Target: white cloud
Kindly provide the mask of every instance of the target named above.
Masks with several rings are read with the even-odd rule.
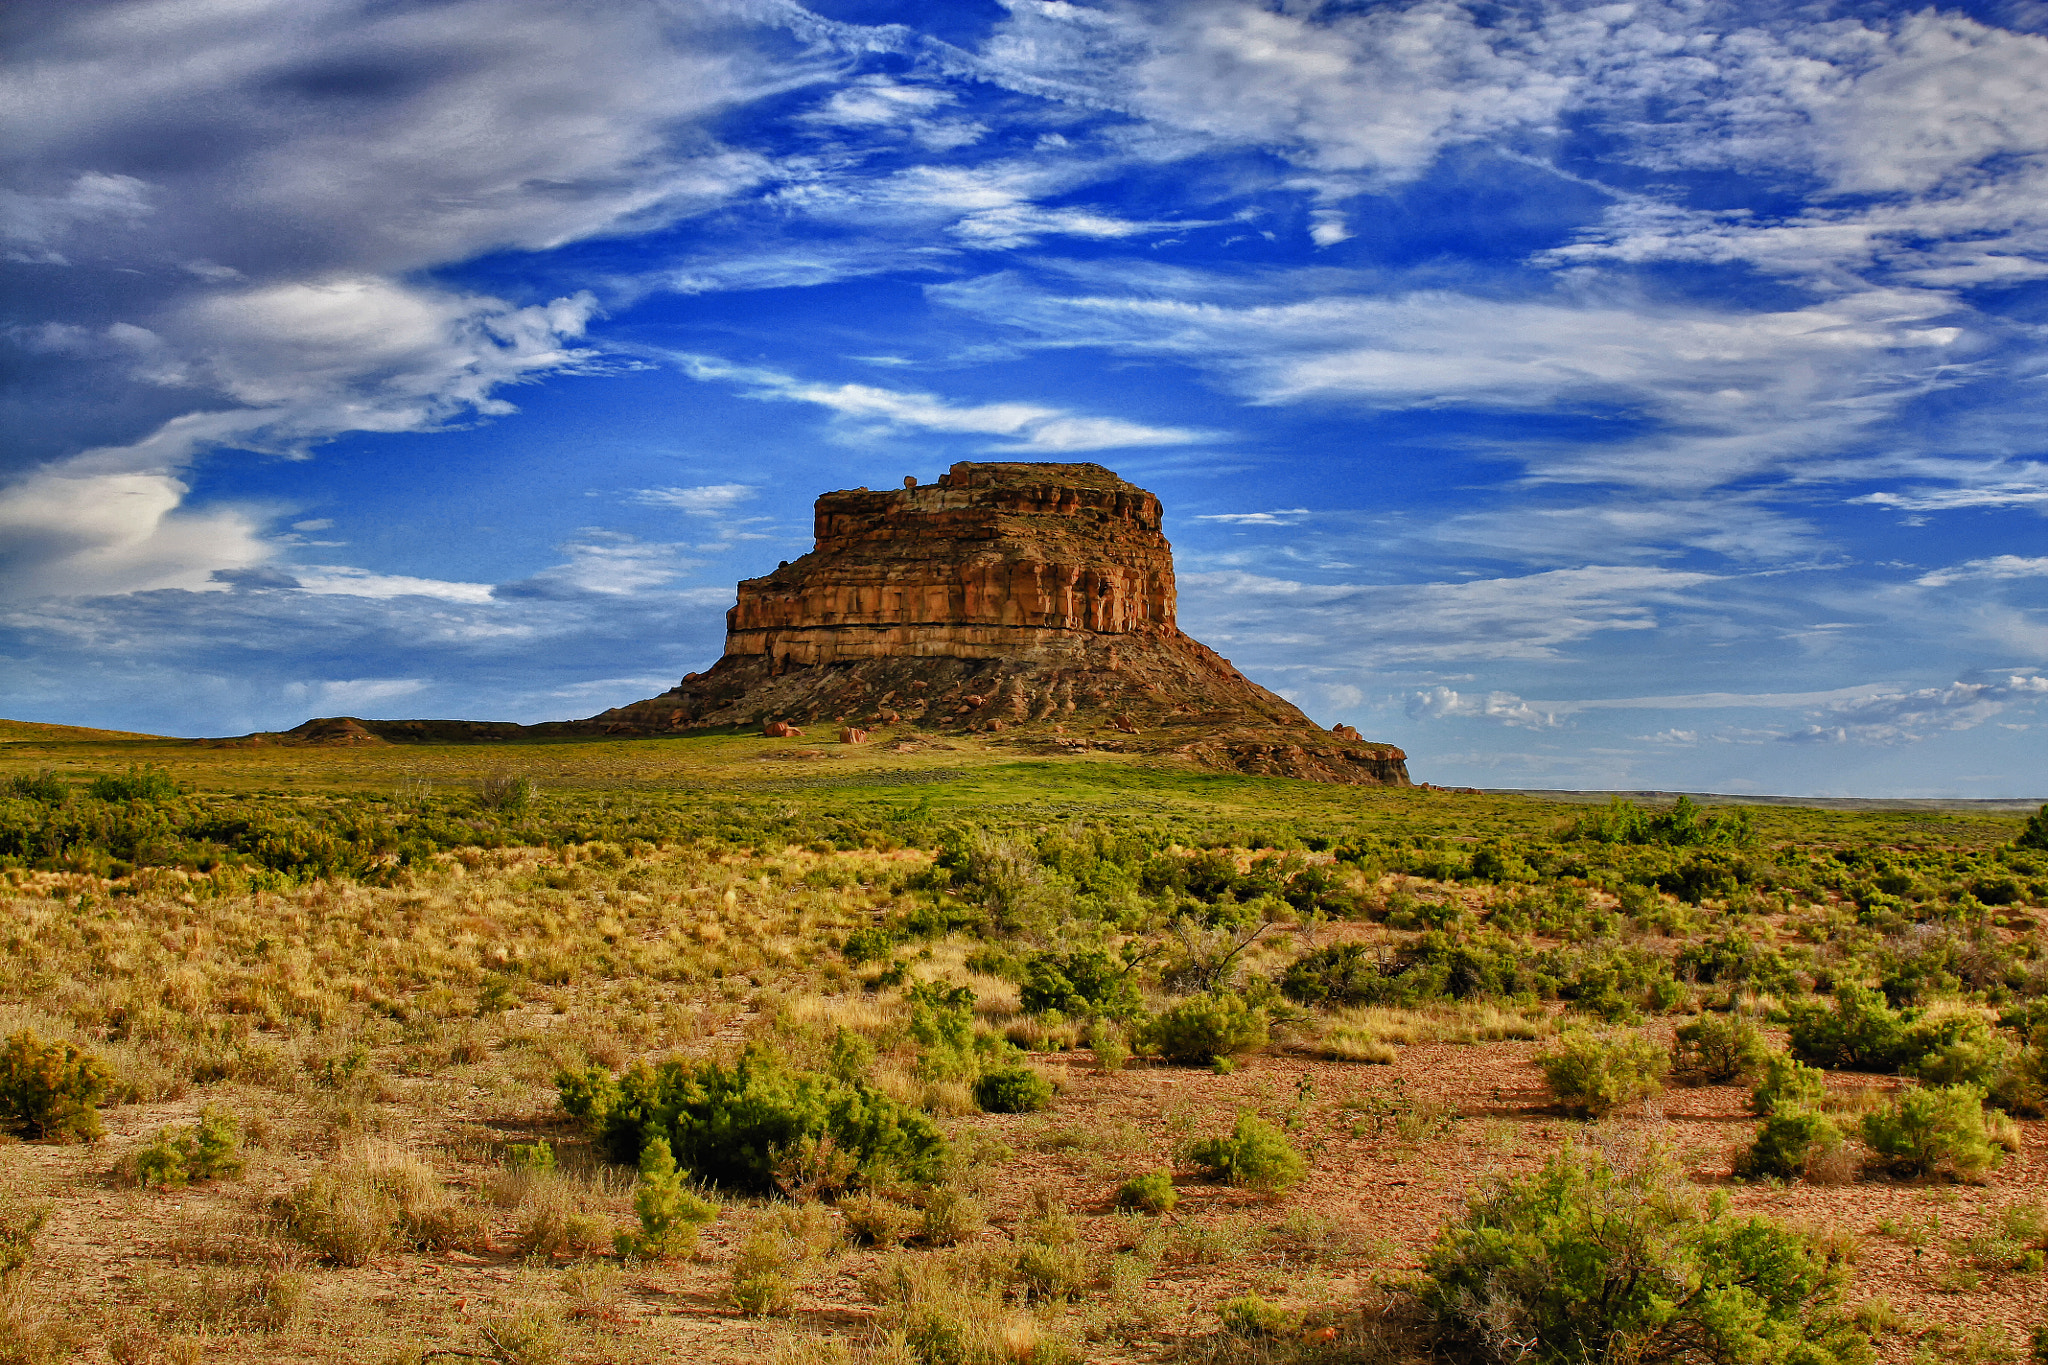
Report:
[[[1978,508],[2030,506],[2048,506],[2048,488],[2035,484],[2001,483],[1979,486],[1948,489],[1922,488],[1900,492],[1882,491],[1849,499],[1850,503],[1880,506],[1908,512],[1943,511]]]
[[[629,534],[592,529],[559,547],[567,556],[565,562],[517,583],[502,584],[491,592],[498,599],[570,599],[590,595],[615,598],[632,597],[669,584],[695,563],[679,556],[680,545],[642,542]],[[730,597],[730,590],[718,589],[717,594]]]
[[[1247,305],[1149,293],[1055,295],[1010,274],[928,289],[929,295],[975,315],[1035,334],[1040,344],[1170,356],[1216,372],[1254,403],[1342,403],[1401,408],[1462,406],[1506,410],[1629,410],[1655,420],[1650,434],[1614,442],[1550,447],[1523,440],[1513,449],[1544,477],[1701,488],[1839,448],[1936,382],[1952,363],[1963,334],[1942,322],[1949,301],[1921,292],[1869,290],[1777,313],[1746,314],[1635,300],[1497,300],[1434,290],[1384,296],[1330,293],[1309,300]]]
[[[130,328],[117,336],[159,368],[175,370],[181,383],[211,386],[229,405],[176,416],[133,444],[90,449],[1,489],[11,578],[18,590],[75,596],[207,583],[216,570],[239,570],[269,558],[248,515],[232,510],[182,511],[186,469],[219,446],[294,454],[348,431],[426,432],[466,416],[502,414],[516,410],[494,392],[505,384],[586,366],[594,352],[572,346],[596,305],[588,294],[524,308],[367,277],[310,284],[288,284],[210,295],[157,320],[156,329]]]
[[[318,596],[348,596],[383,600],[402,597],[418,597],[473,604],[489,603],[493,598],[490,584],[447,581],[410,576],[382,574],[354,567],[311,565],[293,568],[289,573],[300,590]]]
[[[1230,145],[1253,145],[1285,156],[1306,171],[1378,186],[1410,179],[1426,169],[1445,146],[1520,127],[1549,127],[1564,105],[1572,80],[1532,59],[1527,28],[1513,20],[1482,26],[1464,6],[1429,2],[1357,12],[1207,0],[1149,8],[1131,6],[1100,10],[1049,0],[1019,0],[985,51],[996,66],[1061,81],[1154,124]]]
[[[1819,691],[1784,693],[1737,693],[1727,692],[1612,698],[1596,698],[1565,701],[1540,701],[1535,704],[1561,713],[1613,709],[1646,709],[1671,710],[1751,708],[1772,709],[1831,707],[1861,704],[1873,698],[1897,693],[1898,683],[1872,683]]]
[[[1582,562],[1591,555],[1608,559],[1676,556],[1687,549],[1699,549],[1741,560],[1781,561],[1818,551],[1826,544],[1815,525],[1772,507],[1764,495],[1716,493],[1690,497],[1658,497],[1654,490],[1638,488],[1603,502],[1573,506],[1519,505],[1500,510],[1460,514],[1437,519],[1418,535],[1438,546],[1468,554],[1557,562]]]
[[[273,548],[263,540],[256,519],[238,508],[217,508],[197,513],[180,510],[187,485],[163,472],[45,473],[22,479],[0,491],[0,596],[24,599],[48,595],[92,595],[174,588],[207,591],[215,572],[246,569],[270,559]]]
[[[17,52],[0,80],[15,158],[47,168],[84,167],[117,182],[126,172],[105,160],[107,147],[142,148],[149,163],[152,248],[175,260],[205,259],[250,273],[286,267],[300,279],[334,272],[416,270],[498,248],[543,249],[598,233],[659,224],[722,201],[765,175],[761,158],[730,151],[692,128],[724,108],[804,76],[806,68],[741,41],[732,12],[715,5],[615,5],[586,13],[532,0],[460,0],[426,7],[373,5],[360,0],[256,0],[227,6],[143,0],[116,9],[58,6],[43,11],[39,41]],[[76,216],[55,247],[123,247]]]
[[[0,188],[0,242],[10,243],[5,259],[28,264],[68,265],[70,261],[55,247],[81,225],[106,222],[128,227],[151,214],[147,183],[133,176],[87,171],[79,174],[59,193],[36,194]]]
[[[366,276],[210,294],[163,320],[161,329],[221,393],[251,408],[250,434],[296,447],[350,430],[397,431],[426,430],[465,413],[501,415],[517,410],[493,390],[538,374],[575,369],[593,360],[596,352],[567,344],[582,335],[597,303],[588,292],[518,309],[491,298],[450,294]]]
[[[977,142],[989,132],[987,126],[973,119],[941,116],[941,111],[958,102],[956,92],[928,84],[906,84],[886,76],[868,76],[833,91],[824,101],[799,117],[801,122],[836,129],[900,132],[931,151],[948,151]]]
[[[642,505],[669,508],[695,516],[717,516],[754,497],[758,491],[753,485],[727,483],[686,487],[669,487],[640,490],[632,495],[632,501]]]
[[[1547,712],[1509,692],[1495,691],[1482,695],[1468,695],[1440,685],[1412,694],[1408,704],[1408,713],[1414,718],[1441,719],[1451,717],[1487,719],[1507,726],[1535,729],[1555,728],[1559,723],[1554,712]]]
[[[2048,679],[2034,674],[2015,674],[1985,682],[1955,682],[1944,686],[1881,692],[1828,707],[1830,713],[1811,724],[1781,736],[1788,742],[1804,744],[1848,743],[1887,744],[1915,742],[1933,734],[1977,728],[2013,711],[2048,699]]]
[[[1964,562],[1957,566],[1928,573],[1914,580],[1917,585],[1927,587],[1945,587],[1959,582],[2008,580],[2027,578],[2048,578],[2048,557],[2029,557],[2006,554]]]
[[[1640,194],[1620,194],[1599,226],[1548,257],[1555,262],[1682,260],[1747,263],[1771,273],[1842,285],[1844,272],[1882,272],[1895,280],[1936,287],[2010,285],[2048,274],[2048,223],[2040,209],[2048,183],[2048,39],[1934,11],[1811,24],[1801,18],[1717,31],[1684,6],[1652,3],[1629,14],[1629,28],[1653,42],[1611,46],[1595,59],[1596,73],[1582,95],[1590,105],[1625,109],[1630,98],[1657,99],[1664,114],[1618,124],[1623,156],[1649,166],[1728,169],[1819,182],[1789,214],[1681,209]]]
[[[1236,525],[1268,525],[1289,526],[1298,524],[1298,518],[1311,515],[1309,508],[1294,508],[1265,512],[1243,513],[1199,514],[1191,518],[1196,521],[1205,521]]]
[[[374,678],[293,682],[284,684],[280,690],[283,696],[293,703],[309,705],[328,714],[374,708],[378,704],[417,694],[429,686],[428,680],[415,678],[378,679]]]
[[[857,432],[880,434],[907,429],[949,434],[1007,437],[1006,443],[981,448],[999,454],[1059,453],[1133,447],[1195,444],[1216,439],[1218,434],[1191,429],[1152,427],[1119,419],[1079,415],[1041,404],[1018,402],[958,405],[932,395],[851,383],[834,385],[803,381],[777,371],[734,365],[711,356],[679,354],[670,357],[683,371],[704,382],[738,382],[748,397],[815,404],[830,410]]]
[[[1369,668],[1454,662],[1544,661],[1566,658],[1565,647],[1593,635],[1614,631],[1648,631],[1658,628],[1657,608],[1686,600],[1690,590],[1718,580],[1713,575],[1652,567],[1590,566],[1514,577],[1400,585],[1312,584],[1233,571],[1181,573],[1181,616],[1198,638],[1241,652],[1308,654],[1308,668]]]
[[[596,353],[576,345],[597,305],[588,292],[528,307],[426,285],[419,273],[496,249],[543,251],[597,234],[645,231],[727,202],[776,174],[766,158],[720,145],[707,124],[731,106],[830,74],[831,60],[757,42],[764,17],[714,4],[626,4],[578,14],[535,0],[462,0],[422,7],[335,0],[257,0],[229,5],[143,0],[116,7],[48,6],[0,72],[15,187],[0,194],[0,238],[23,260],[84,262],[122,282],[81,295],[88,316],[109,296],[123,312],[112,323],[65,316],[63,295],[35,333],[14,334],[33,349],[64,349],[100,371],[77,382],[192,392],[189,410],[164,418],[164,402],[134,404],[129,432],[109,441],[104,424],[60,410],[24,417],[56,458],[35,471],[0,469],[10,516],[10,587],[70,595],[204,582],[264,558],[246,516],[179,510],[189,466],[225,446],[294,455],[346,431],[413,432],[515,411],[498,391],[508,384],[589,367]],[[66,428],[95,431],[97,449],[64,448]]]
[[[1877,682],[1811,692],[1773,693],[1710,693],[1526,702],[1535,713],[1551,718],[1612,710],[1756,710],[1805,715],[1804,723],[1785,728],[1747,728],[1716,733],[1674,729],[1647,737],[1659,743],[1697,743],[1703,738],[1720,741],[1891,744],[1915,741],[1934,733],[1974,729],[2013,711],[2048,699],[2048,678],[2031,673],[2008,673],[1985,680],[1919,688],[1894,682]],[[1428,716],[1478,714],[1447,689],[1437,688],[1411,703],[1411,713]],[[1434,692],[1450,697],[1449,706],[1435,701]]]
[[[879,176],[861,176],[858,167],[828,167],[808,176],[791,167],[785,183],[764,198],[767,205],[816,221],[896,234],[944,234],[960,246],[985,250],[1013,250],[1052,235],[1104,241],[1165,235],[1214,224],[1218,220],[1175,218],[1144,220],[1127,218],[1099,207],[1042,204],[1044,199],[1068,195],[1123,168],[1120,160],[1080,154],[992,161],[969,165],[916,165]],[[903,243],[896,252],[914,257],[915,249]]]

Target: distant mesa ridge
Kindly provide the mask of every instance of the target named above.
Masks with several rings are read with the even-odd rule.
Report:
[[[1158,498],[1094,463],[961,462],[932,485],[828,492],[815,501],[815,549],[737,587],[723,655],[707,673],[690,675],[666,693],[583,720],[524,727],[483,722],[322,720],[275,738],[288,743],[442,742],[572,734],[655,735],[777,724],[982,733],[1042,751],[1103,749],[1174,754],[1215,769],[1364,785],[1409,786],[1404,752],[1340,726],[1327,731],[1178,628],[1173,564]]]

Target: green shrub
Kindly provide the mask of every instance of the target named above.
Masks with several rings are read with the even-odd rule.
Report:
[[[658,1137],[649,1141],[639,1160],[639,1177],[634,1194],[634,1208],[639,1228],[616,1233],[613,1249],[622,1259],[651,1260],[679,1258],[695,1251],[699,1225],[713,1220],[718,1214],[717,1206],[695,1195],[684,1186],[668,1143]]]
[[[1835,1122],[1823,1115],[1806,1109],[1786,1106],[1777,1108],[1758,1126],[1753,1143],[1736,1160],[1733,1174],[1742,1179],[1773,1178],[1787,1180],[1809,1175],[1840,1154],[1844,1139]]]
[[[1762,1065],[1769,1052],[1762,1034],[1753,1022],[1738,1016],[1708,1015],[1676,1029],[1670,1070],[1687,1080],[1718,1085],[1738,1080]]]
[[[1105,1072],[1122,1071],[1130,1056],[1130,1051],[1123,1027],[1102,1017],[1090,1021],[1085,1038],[1086,1044],[1094,1055],[1098,1071]]]
[[[54,806],[61,806],[68,802],[72,793],[71,786],[51,770],[45,769],[33,775],[16,775],[9,783],[9,788],[16,796]]]
[[[739,1190],[763,1193],[779,1187],[778,1167],[805,1144],[845,1160],[852,1180],[868,1183],[894,1178],[928,1182],[939,1174],[946,1155],[945,1141],[928,1118],[864,1084],[817,1073],[792,1071],[770,1052],[752,1046],[735,1062],[672,1060],[655,1067],[636,1066],[615,1079],[601,1068],[557,1075],[557,1086],[564,1109],[588,1128],[614,1160],[633,1160],[656,1136],[665,1139],[679,1164],[702,1180]]]
[[[1817,1066],[1876,1071],[1893,1071],[1902,1060],[1907,1020],[1889,1006],[1880,991],[1848,983],[1838,986],[1831,1006],[1817,1001],[1797,1002],[1788,1007],[1790,1048],[1794,1055]]]
[[[1688,797],[1681,796],[1670,811],[1649,811],[1621,798],[1612,798],[1605,809],[1579,817],[1562,837],[1625,844],[1660,844],[1673,847],[1745,847],[1756,840],[1749,811],[1741,808],[1711,816]]]
[[[132,765],[126,775],[103,775],[92,778],[87,792],[93,798],[104,801],[138,801],[153,803],[174,800],[179,794],[178,787],[166,771],[153,765],[145,767]]]
[[[1186,999],[1158,1015],[1145,1029],[1146,1042],[1168,1061],[1181,1065],[1208,1066],[1220,1059],[1257,1051],[1266,1044],[1268,1035],[1265,1013],[1236,995],[1204,995]]]
[[[1752,1113],[1766,1117],[1781,1108],[1810,1108],[1820,1104],[1826,1091],[1825,1075],[1818,1069],[1804,1064],[1787,1054],[1777,1053],[1766,1057],[1753,1088],[1750,1105]]]
[[[2048,1049],[2041,1044],[2030,1044],[2008,1057],[2005,1065],[1990,1083],[1987,1101],[2009,1114],[2027,1117],[2039,1117],[2048,1112]]]
[[[850,932],[842,942],[841,951],[847,962],[857,965],[887,959],[893,951],[898,941],[897,936],[881,926],[869,926]]]
[[[1844,1365],[1870,1360],[1868,1340],[1852,1325],[1842,1301],[1849,1274],[1841,1248],[1758,1217],[1737,1218],[1720,1196],[1702,1206],[1666,1154],[1656,1151],[1619,1168],[1603,1156],[1566,1146],[1537,1173],[1492,1179],[1471,1198],[1463,1215],[1446,1225],[1425,1255],[1420,1297],[1436,1317],[1452,1358],[1510,1362],[1714,1361],[1719,1365]]]
[[[114,1074],[104,1061],[69,1044],[45,1043],[32,1031],[24,1030],[11,1035],[0,1049],[0,1127],[31,1138],[97,1140],[102,1132],[96,1106],[109,1090]]]
[[[551,1145],[545,1141],[532,1144],[510,1144],[503,1162],[508,1169],[536,1176],[554,1172],[557,1166],[556,1155]]]
[[[2048,803],[2044,803],[2042,807],[2028,819],[2020,834],[2015,839],[2014,846],[2018,848],[2048,850]]]
[[[1280,1130],[1247,1111],[1239,1113],[1232,1133],[1195,1144],[1189,1151],[1189,1160],[1209,1177],[1267,1193],[1279,1192],[1299,1182],[1307,1172],[1307,1161]]]
[[[1297,1315],[1252,1294],[1232,1298],[1219,1305],[1218,1311],[1224,1331],[1237,1336],[1260,1338],[1275,1338],[1291,1334],[1297,1326]]]
[[[1302,1004],[1346,1006],[1379,1003],[1386,993],[1388,983],[1375,953],[1363,943],[1335,944],[1309,952],[1290,964],[1280,978],[1280,989],[1288,998]]]
[[[1143,1008],[1129,973],[1135,961],[1122,962],[1097,948],[1067,953],[1039,952],[1025,962],[1019,1000],[1025,1013],[1036,1014],[1054,1011],[1081,1019],[1089,1016],[1133,1017]]]
[[[1047,1108],[1053,1100],[1053,1088],[1049,1079],[1034,1067],[1018,1065],[985,1072],[974,1084],[973,1099],[982,1110],[992,1113],[1033,1113]]]
[[[1856,984],[1838,986],[1832,1008],[1810,1001],[1791,1006],[1789,1040],[1794,1055],[1820,1066],[1913,1075],[1932,1084],[1992,1085],[2011,1052],[1984,1017],[1968,1009],[1893,1010],[1879,991]]]
[[[137,1182],[145,1186],[154,1184],[168,1189],[185,1187],[190,1181],[230,1178],[241,1173],[245,1164],[238,1153],[238,1130],[231,1116],[210,1106],[202,1110],[198,1125],[187,1128],[162,1127],[154,1140],[137,1152],[131,1161]]]
[[[478,805],[489,811],[515,813],[526,810],[538,793],[538,786],[532,778],[526,775],[506,773],[495,773],[476,779],[476,794]]]
[[[1901,1046],[1900,1072],[1933,1086],[1970,1085],[1983,1089],[1993,1085],[2012,1057],[2012,1049],[1983,1016],[1965,1009],[1936,1010],[1908,1025]]]
[[[1602,1039],[1582,1030],[1570,1030],[1560,1035],[1555,1050],[1539,1055],[1537,1061],[1552,1092],[1568,1111],[1598,1117],[1626,1104],[1660,1093],[1669,1063],[1668,1054],[1648,1037],[1634,1032]]]
[[[1171,1211],[1177,1204],[1178,1197],[1170,1171],[1162,1169],[1133,1177],[1123,1183],[1116,1192],[1115,1203],[1120,1208],[1133,1209],[1152,1214],[1163,1214]]]
[[[1914,1087],[1901,1092],[1887,1108],[1863,1117],[1862,1139],[1891,1174],[1908,1177],[1947,1174],[1962,1180],[1977,1180],[2003,1157],[2002,1150],[1987,1138],[1980,1092],[1968,1085],[1930,1088]]]

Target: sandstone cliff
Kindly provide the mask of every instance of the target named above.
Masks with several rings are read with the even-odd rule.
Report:
[[[712,669],[661,695],[578,723],[610,733],[643,734],[786,722],[1009,733],[1017,742],[1046,747],[1176,751],[1207,766],[1348,783],[1407,785],[1404,753],[1362,740],[1346,727],[1328,732],[1177,628],[1172,560],[1157,498],[1096,464],[961,463],[931,486],[827,493],[816,501],[815,550],[765,576],[740,582],[723,656]]]

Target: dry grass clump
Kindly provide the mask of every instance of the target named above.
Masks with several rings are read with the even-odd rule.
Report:
[[[1399,1052],[1369,1028],[1357,1025],[1332,1022],[1325,1025],[1308,1048],[1311,1054],[1328,1060],[1367,1064],[1390,1065],[1399,1060]]]
[[[560,1172],[551,1171],[532,1176],[525,1184],[518,1199],[515,1244],[522,1255],[536,1259],[554,1261],[603,1254],[612,1250],[617,1219],[607,1211],[615,1200],[605,1199],[584,1182]]]
[[[1324,1024],[1325,1033],[1343,1031],[1387,1045],[1410,1046],[1421,1044],[1470,1044],[1514,1040],[1525,1041],[1546,1038],[1556,1031],[1555,1022],[1542,1010],[1521,1011],[1483,1002],[1445,1002],[1416,1007],[1356,1006],[1330,1010]]]
[[[894,1246],[910,1237],[920,1222],[920,1212],[912,1206],[872,1192],[864,1192],[840,1200],[837,1207],[846,1224],[847,1235],[856,1245],[886,1248]]]
[[[823,1259],[840,1251],[842,1239],[839,1222],[819,1203],[807,1201],[768,1208],[757,1217],[739,1247],[732,1266],[726,1298],[739,1311],[752,1317],[787,1314],[801,1283]]]
[[[279,1227],[329,1263],[360,1266],[393,1245],[440,1249],[460,1248],[480,1239],[480,1220],[473,1209],[457,1198],[424,1160],[388,1142],[370,1142],[298,1184],[273,1207]]]
[[[986,1204],[973,1194],[951,1186],[941,1186],[929,1190],[924,1196],[918,1229],[918,1237],[929,1246],[950,1247],[970,1240],[980,1235],[989,1225]]]
[[[869,1348],[876,1360],[892,1359],[885,1352],[899,1345],[911,1360],[956,1362],[960,1365],[1006,1365],[1019,1360],[1065,1362],[1081,1359],[1075,1343],[1061,1331],[1057,1320],[1011,1300],[1010,1291],[1018,1273],[1016,1259],[993,1249],[939,1253],[894,1253],[862,1277],[862,1291],[882,1309],[882,1323],[890,1335]]]
[[[288,1329],[300,1315],[308,1289],[307,1279],[298,1272],[272,1265],[213,1267],[155,1272],[144,1277],[142,1288],[159,1324],[173,1329],[212,1333],[277,1333]]]

